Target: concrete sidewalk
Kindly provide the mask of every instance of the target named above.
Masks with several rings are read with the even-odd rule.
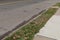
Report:
[[[33,5],[26,6],[19,8],[18,8],[11,10],[0,11],[0,39],[1,37],[1,36],[8,32],[9,31],[14,30],[12,29],[16,28],[16,26],[20,24],[24,21],[26,21],[32,17],[32,16],[37,14],[42,11],[42,10],[47,9],[53,5],[54,4],[60,1],[60,0],[56,1],[58,0],[52,1],[53,0],[49,1],[45,1],[41,3],[31,4]]]
[[[33,40],[57,40],[55,39],[44,36],[40,35],[36,35],[38,36],[35,36]]]
[[[39,31],[39,33],[36,34],[40,36],[48,37],[47,39],[50,40],[50,39],[48,39],[48,38],[52,38],[51,40],[55,39],[54,40],[60,40],[60,7],[56,13],[56,14],[51,17],[50,20],[48,21],[44,27]],[[46,39],[46,38],[45,39]]]

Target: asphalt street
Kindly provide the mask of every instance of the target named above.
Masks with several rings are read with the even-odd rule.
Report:
[[[4,1],[4,3],[7,3],[7,5],[6,4],[4,5],[2,1],[2,5],[0,4],[0,11],[5,11],[5,10],[13,10],[13,9],[19,8],[25,6],[41,2],[46,0],[18,1],[18,2],[14,1],[14,3],[12,1],[8,1],[8,2]],[[8,3],[9,2],[9,3]],[[12,2],[12,3],[11,3]]]
[[[1,36],[9,31],[10,31],[16,27],[16,26],[24,21],[26,21],[32,17],[32,16],[37,14],[42,11],[42,10],[47,9],[53,5],[54,4],[60,1],[60,0],[47,0],[45,1],[46,0],[38,2],[37,1],[33,2],[35,1],[29,2],[24,1],[26,2],[19,2],[11,4],[1,5],[0,6],[0,39],[1,37]]]

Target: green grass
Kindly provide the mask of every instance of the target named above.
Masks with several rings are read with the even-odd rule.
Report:
[[[51,8],[49,9],[44,13],[40,16],[28,24],[22,28],[20,29],[10,36],[4,39],[7,40],[33,40],[34,35],[38,32],[39,32],[39,31],[43,26],[44,28],[44,26],[46,23],[50,18],[50,16],[51,18],[53,14],[54,15],[57,10],[57,8]]]
[[[53,6],[59,6],[60,8],[60,3],[57,3]]]

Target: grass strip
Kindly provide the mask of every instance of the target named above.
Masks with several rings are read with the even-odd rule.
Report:
[[[56,6],[60,7],[60,3],[57,3],[53,6]]]
[[[49,8],[47,11],[37,18],[28,24],[24,26],[24,27],[20,29],[10,36],[4,39],[7,40],[33,40],[34,36],[38,31],[39,33],[39,31],[43,26],[44,28],[44,26],[49,19],[50,19],[50,16],[51,18],[53,14],[54,15],[57,10],[57,8]]]

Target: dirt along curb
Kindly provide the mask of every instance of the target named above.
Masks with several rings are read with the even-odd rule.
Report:
[[[13,29],[10,31],[9,31],[1,36],[0,39],[1,40],[3,40],[9,36],[10,36],[15,32],[23,27],[35,19],[40,16],[47,11],[46,10],[45,8],[44,10],[43,10],[39,13],[34,15],[28,20],[26,20],[19,24]]]

